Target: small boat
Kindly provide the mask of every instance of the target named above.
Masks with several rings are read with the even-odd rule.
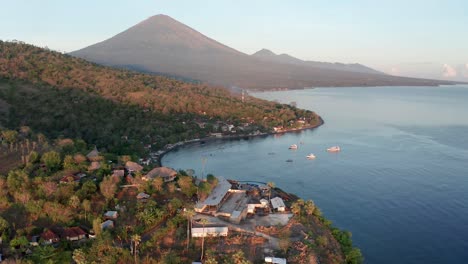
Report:
[[[317,157],[315,155],[311,153],[312,154],[307,155],[306,158],[309,159],[314,159]]]
[[[292,159],[288,159],[288,160],[285,161],[287,162],[293,162],[293,160]]]
[[[295,144],[294,144],[290,146],[289,149],[298,149],[298,146]]]
[[[341,150],[339,146],[335,146],[328,148],[327,151],[330,152],[337,152],[341,151]]]

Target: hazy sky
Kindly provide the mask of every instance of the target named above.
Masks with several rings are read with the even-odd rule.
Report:
[[[153,15],[166,14],[218,41],[243,52],[250,54],[262,48],[267,48],[277,53],[287,53],[302,59],[334,62],[361,63],[389,73],[419,77],[468,80],[468,0],[324,0],[320,1],[308,0],[285,1],[281,0],[244,0],[231,1],[225,0],[127,0],[82,0],[78,1],[50,0],[1,0],[0,39],[5,40],[17,39],[40,46],[47,46],[52,49],[69,52],[106,39]]]

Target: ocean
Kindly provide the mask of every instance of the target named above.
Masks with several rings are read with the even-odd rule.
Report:
[[[300,132],[237,140],[221,140],[199,145],[187,146],[167,154],[161,162],[166,166],[181,169],[193,169],[199,175],[210,173],[238,180],[272,181],[285,191],[294,193],[305,199],[312,199],[335,226],[352,232],[354,245],[361,249],[367,263],[468,263],[468,85],[433,87],[378,87],[322,88],[288,91],[256,93],[251,95],[261,98],[286,103],[296,102],[297,107],[313,110],[321,115],[325,122],[321,127]],[[325,149],[338,144],[343,151],[329,154]],[[310,152],[318,157],[314,160],[305,159]],[[287,148],[293,143],[300,147],[294,151]]]

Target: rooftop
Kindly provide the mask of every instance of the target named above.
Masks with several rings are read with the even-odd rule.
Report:
[[[226,194],[227,194],[231,187],[232,186],[225,178],[221,177],[217,177],[218,181],[218,182],[217,186],[213,189],[209,196],[200,204],[210,206],[215,206],[219,205],[222,200]]]
[[[277,197],[271,199],[271,203],[274,209],[280,208],[281,207],[285,207],[285,205],[282,199],[283,198]]]

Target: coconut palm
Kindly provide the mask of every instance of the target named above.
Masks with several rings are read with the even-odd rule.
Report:
[[[184,214],[187,218],[187,252],[189,248],[190,230],[189,232],[192,222],[192,217],[196,214],[194,210],[190,208],[186,209],[185,208]]]
[[[268,192],[269,196],[269,204],[271,204],[271,194],[272,190],[275,186],[274,182],[268,182],[267,185],[269,188],[269,194]]]
[[[201,260],[203,260],[204,250],[204,239],[206,234],[205,233],[205,226],[208,222],[209,221],[205,218],[202,218],[200,221],[203,226],[202,239],[202,245]]]
[[[133,242],[133,247],[134,245],[133,251],[134,255],[135,263],[137,263],[137,247],[141,241],[141,236],[137,234],[136,234],[131,237],[131,238]]]

